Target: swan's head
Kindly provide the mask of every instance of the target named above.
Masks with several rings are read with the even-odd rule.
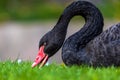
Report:
[[[42,37],[39,43],[39,49],[38,54],[32,66],[33,67],[34,67],[41,63],[40,67],[42,67],[52,55],[54,55],[61,47],[64,41],[64,37],[61,36],[60,38],[60,35],[57,34],[57,32],[51,31],[49,32]]]

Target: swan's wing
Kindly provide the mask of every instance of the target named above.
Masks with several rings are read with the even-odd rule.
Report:
[[[103,32],[97,37],[93,40],[94,45],[95,44],[101,42],[105,44],[110,43],[113,41],[119,40],[120,38],[120,23],[115,25],[114,25],[110,27],[110,28]]]
[[[92,65],[92,63],[95,63],[95,65],[99,65],[101,64],[105,66],[112,65],[120,65],[120,23],[116,25],[114,25],[105,31],[103,32],[93,40],[87,44],[89,45],[86,46],[86,50],[88,54],[90,54],[93,60],[90,60]]]

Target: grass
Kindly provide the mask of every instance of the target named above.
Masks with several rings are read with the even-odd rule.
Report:
[[[43,68],[39,69],[38,68],[38,67],[32,69],[31,66],[31,62],[22,62],[19,64],[16,62],[7,61],[5,62],[0,62],[0,80],[120,80],[120,70],[119,66],[118,68],[113,67],[103,68],[96,68],[96,69],[91,67],[83,66],[79,66],[79,67],[77,66],[67,67],[63,65],[60,65],[52,64],[48,66],[44,66]]]

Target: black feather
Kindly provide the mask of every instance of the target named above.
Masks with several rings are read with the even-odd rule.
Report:
[[[78,65],[85,64],[91,66],[112,66],[112,65],[116,66],[120,66],[120,23],[116,25],[114,25],[107,30],[103,32],[103,25],[104,25],[103,21],[103,17],[101,13],[98,8],[89,2],[85,1],[75,1],[66,8],[60,17],[57,23],[53,29],[44,36],[43,37],[41,40],[39,44],[39,48],[40,47],[45,43],[46,43],[44,52],[48,54],[50,56],[54,55],[61,47],[63,44],[62,51],[62,56],[63,62],[67,65]],[[72,17],[77,16],[75,15],[80,15],[85,18],[85,25],[79,31],[72,35],[64,42],[67,30],[68,25]]]

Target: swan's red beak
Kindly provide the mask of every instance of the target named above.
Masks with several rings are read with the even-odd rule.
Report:
[[[39,68],[40,68],[45,65],[44,64],[47,62],[48,59],[48,55],[44,53],[44,46],[41,46],[38,52],[38,54],[33,64],[32,64],[32,68],[38,65],[38,64],[40,64]],[[41,64],[40,63],[41,63]]]

